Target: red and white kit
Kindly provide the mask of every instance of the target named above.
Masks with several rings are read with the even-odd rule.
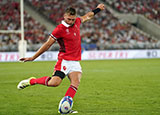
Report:
[[[66,75],[72,71],[80,71],[81,73],[81,67],[79,63],[79,60],[81,60],[81,45],[80,28],[81,20],[80,18],[76,18],[76,20],[73,26],[68,25],[66,22],[62,21],[62,23],[57,26],[53,31],[51,35],[52,38],[56,39],[60,46],[60,48],[58,56],[58,61],[56,65],[55,66],[55,70],[63,71]],[[74,69],[72,70],[68,70],[69,68]],[[69,62],[72,62],[72,66],[71,68],[71,63]],[[65,65],[64,63],[65,61]]]

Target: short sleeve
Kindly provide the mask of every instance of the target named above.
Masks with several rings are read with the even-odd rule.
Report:
[[[51,37],[57,40],[59,38],[61,38],[61,29],[57,26],[52,32],[50,35]]]
[[[79,17],[77,18],[76,19],[77,22],[80,26],[81,22],[81,18]]]

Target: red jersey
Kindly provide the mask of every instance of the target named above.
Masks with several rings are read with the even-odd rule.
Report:
[[[62,23],[57,26],[53,31],[51,35],[51,37],[57,40],[60,46],[59,54],[58,55],[58,59],[72,60],[75,61],[81,60],[81,45],[80,28],[81,20],[80,18],[76,18],[75,23],[73,26],[69,26],[66,22],[62,21]]]

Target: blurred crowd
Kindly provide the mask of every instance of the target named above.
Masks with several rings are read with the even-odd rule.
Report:
[[[46,37],[48,37],[48,33],[49,33],[45,27],[40,24],[40,23],[33,19],[30,15],[25,12],[24,13],[24,26],[25,36],[25,40],[27,40],[28,47],[27,49],[32,51],[33,50],[37,50],[42,43],[46,40]],[[0,0],[0,26],[0,30],[18,30],[21,28],[20,25],[20,6],[18,2],[16,2],[9,0]],[[18,41],[20,40],[21,36],[20,34],[10,33],[0,33],[0,51],[17,51],[18,49]]]
[[[118,19],[111,14],[108,10],[105,10],[96,15],[94,19],[81,25],[82,48],[85,50],[95,50],[118,49],[147,49],[160,48],[160,41],[157,40],[140,32],[131,25],[131,24]],[[71,6],[76,8],[79,17],[80,16],[81,16],[88,12],[92,10],[96,7],[98,3],[97,0],[60,0],[62,1],[56,0],[27,0],[31,6],[57,24],[61,23],[61,20],[63,20],[63,14],[66,8],[71,5]],[[26,13],[25,14],[25,38],[27,41],[29,45],[28,50],[37,50],[48,37],[48,32],[45,27],[40,25],[38,22],[33,19]],[[4,29],[8,30],[10,29],[14,29],[18,30],[20,27],[19,3],[15,2],[1,2],[0,4],[0,8],[3,9],[7,9],[5,10],[1,10],[0,13],[1,16],[0,19],[4,21],[1,21],[0,23],[4,22],[0,28],[0,29]],[[5,46],[5,48],[0,48],[0,51],[13,50],[13,48],[7,49],[6,45],[3,44],[11,44],[10,47],[13,44],[17,44],[19,39],[20,39],[20,35],[18,34],[1,34],[0,32],[0,46]],[[5,18],[9,18],[7,20],[7,22]],[[128,1],[126,0],[121,0],[124,1]],[[14,14],[14,16],[10,16]],[[132,0],[127,0],[130,1]],[[139,0],[134,0],[137,1]],[[11,14],[9,13],[12,12]]]
[[[152,21],[153,21],[158,24],[160,25],[160,0],[102,0],[104,1],[108,4],[110,5],[117,10],[122,13],[132,13],[141,14],[145,16]]]
[[[147,36],[141,33],[132,27],[131,24],[127,23],[122,20],[119,20],[115,17],[107,10],[105,10],[95,16],[95,19],[85,23],[86,24],[82,24],[81,28],[82,46],[84,49],[88,50],[99,49],[97,50],[112,49],[144,49],[155,48],[159,48],[160,41],[153,39],[149,36]],[[92,10],[99,4],[97,0],[76,0],[78,1],[72,0],[60,0],[62,1],[54,0],[43,0],[45,1],[37,0],[29,0],[29,1],[33,7],[34,6],[37,10],[41,11],[44,15],[48,17],[53,21],[58,24],[60,23],[60,22],[63,18],[63,14],[66,8],[66,6],[70,6],[75,7],[79,16],[81,16],[88,12]],[[50,5],[53,4],[55,5]],[[54,13],[57,12],[59,13]]]

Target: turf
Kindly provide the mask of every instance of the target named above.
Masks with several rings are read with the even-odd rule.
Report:
[[[84,61],[80,61],[83,69],[83,74],[79,88],[77,93],[74,99],[74,104],[73,109],[79,111],[78,115],[160,115],[160,59],[139,59],[137,60],[118,60]],[[60,86],[55,88],[38,85],[32,86],[27,88],[23,90],[17,90],[16,87],[19,81],[32,76],[40,77],[43,76],[50,76],[53,70],[55,62],[38,62],[18,63],[11,62],[13,63],[0,63],[0,115],[58,115],[57,110],[59,102],[64,95],[69,85],[69,81],[66,77]]]

